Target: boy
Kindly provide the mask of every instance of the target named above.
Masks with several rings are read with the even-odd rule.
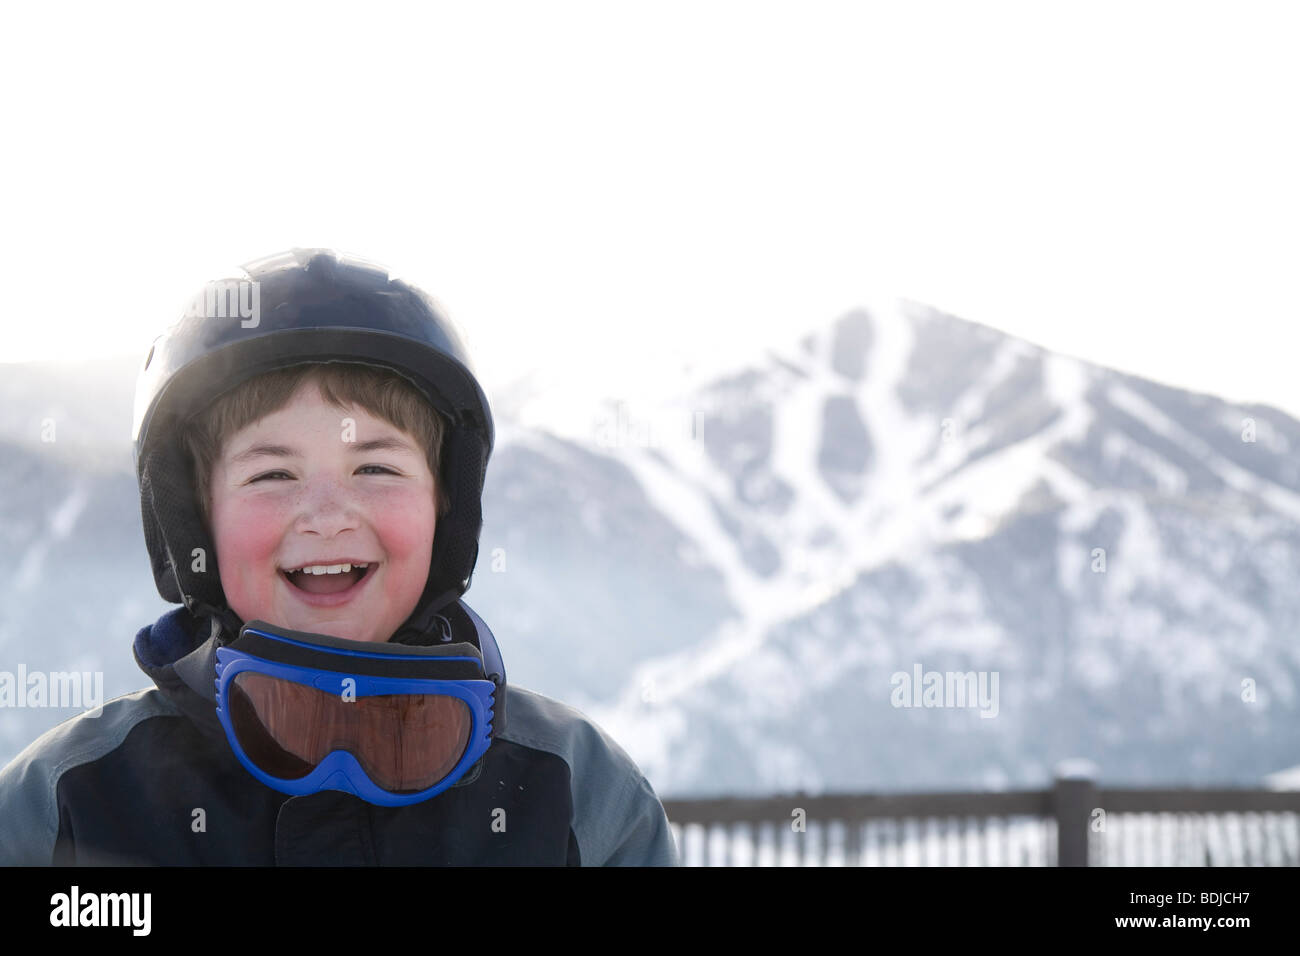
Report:
[[[157,687],[109,702],[99,717],[77,717],[47,732],[0,773],[0,864],[103,863],[278,865],[677,865],[677,852],[661,805],[634,763],[596,726],[565,705],[508,684],[491,630],[462,600],[477,558],[482,486],[494,436],[490,409],[455,331],[428,296],[368,264],[322,250],[296,250],[248,265],[248,281],[211,284],[189,314],[153,344],[136,388],[135,449],[145,534],[157,586],[164,599],[183,604],[137,634],[134,656]]]

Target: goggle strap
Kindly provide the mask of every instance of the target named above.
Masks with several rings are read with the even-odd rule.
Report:
[[[507,681],[503,660],[493,634],[486,624],[469,605],[462,601],[458,605],[474,625],[478,634],[479,649],[483,664],[484,672],[497,688],[494,697],[494,716],[492,724],[492,735],[494,738],[507,727],[506,701],[507,696],[506,689]]]

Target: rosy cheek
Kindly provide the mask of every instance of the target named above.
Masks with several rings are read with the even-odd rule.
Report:
[[[435,529],[434,511],[431,502],[417,494],[412,494],[386,503],[386,507],[376,512],[375,526],[389,560],[389,577],[387,590],[394,599],[408,597],[406,591],[421,591],[427,578],[432,549],[432,540]]]
[[[432,500],[423,496],[412,496],[401,513],[406,516],[405,520],[399,520],[398,525],[404,533],[412,549],[431,548],[433,534],[436,529],[436,513]]]
[[[214,507],[213,531],[223,587],[232,606],[257,599],[270,592],[274,582],[267,574],[273,567],[280,536],[281,509],[267,503],[246,500],[227,502]]]

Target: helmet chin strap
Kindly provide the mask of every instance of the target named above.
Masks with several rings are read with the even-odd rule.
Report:
[[[452,589],[444,592],[426,603],[423,608],[416,610],[408,620],[390,639],[390,643],[414,645],[431,645],[452,640],[454,635],[449,620],[439,612],[444,608],[453,603],[460,597],[460,591]]]
[[[201,621],[207,620],[211,629],[211,636],[216,636],[218,645],[225,645],[235,640],[239,634],[244,622],[227,604],[219,608],[199,599],[193,595],[184,595],[186,606],[194,618]]]

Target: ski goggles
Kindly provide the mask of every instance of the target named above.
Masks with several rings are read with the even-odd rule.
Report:
[[[454,785],[488,750],[493,734],[494,707],[505,680],[499,652],[488,628],[478,627],[481,649],[467,642],[414,646],[359,642],[278,628],[259,620],[244,624],[236,641],[216,651],[217,714],[236,757],[253,776],[268,786],[290,795],[305,795],[328,789],[340,790],[381,806],[402,806],[426,800]]]

